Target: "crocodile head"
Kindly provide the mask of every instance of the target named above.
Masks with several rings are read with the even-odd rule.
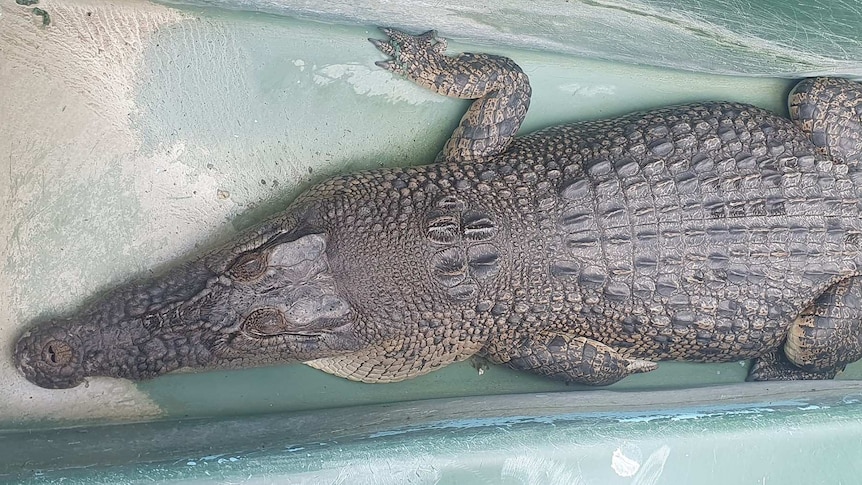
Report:
[[[17,367],[32,382],[45,388],[69,388],[79,385],[89,376],[109,376],[136,380],[150,378],[181,368],[214,369],[302,361],[335,355],[356,348],[355,315],[348,301],[340,295],[327,258],[327,237],[325,231],[295,228],[299,225],[282,219],[268,223],[248,234],[239,241],[172,270],[158,278],[134,283],[111,292],[73,315],[50,320],[34,326],[20,337],[14,353]]]

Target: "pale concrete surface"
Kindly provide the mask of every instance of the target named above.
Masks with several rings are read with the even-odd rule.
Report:
[[[5,207],[0,218],[0,252],[3,256],[0,286],[0,418],[151,416],[158,412],[156,406],[127,382],[94,382],[88,386],[59,393],[34,387],[19,377],[10,362],[11,346],[23,323],[41,314],[72,308],[108,281],[119,279],[140,267],[140,254],[160,247],[159,241],[135,238],[105,237],[127,233],[143,191],[139,179],[159,176],[144,164],[170,165],[173,154],[164,151],[144,160],[133,157],[140,144],[129,123],[138,64],[149,37],[157,30],[181,22],[183,15],[172,9],[140,1],[113,2],[93,0],[66,2],[47,0],[39,4],[53,19],[48,28],[27,8],[12,2],[0,2],[0,121],[0,197]]]

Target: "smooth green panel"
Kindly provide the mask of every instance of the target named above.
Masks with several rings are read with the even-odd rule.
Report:
[[[862,469],[862,388],[859,383],[794,383],[729,385],[705,390],[682,390],[635,393],[600,391],[587,398],[581,393],[553,393],[453,399],[347,408],[326,413],[312,412],[250,417],[161,422],[73,429],[0,433],[0,479],[32,483],[223,483],[478,484],[721,484],[736,483],[818,484],[857,483]]]

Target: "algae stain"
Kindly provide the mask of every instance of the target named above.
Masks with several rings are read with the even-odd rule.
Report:
[[[49,13],[43,9],[35,6],[32,10],[33,14],[37,15],[42,17],[42,25],[46,27],[50,25],[51,19]]]
[[[32,10],[32,14],[42,17],[42,25],[45,27],[49,26],[51,22],[51,18],[48,12],[43,9],[35,6]],[[40,0],[16,0],[16,4],[23,6],[30,6],[38,4]]]

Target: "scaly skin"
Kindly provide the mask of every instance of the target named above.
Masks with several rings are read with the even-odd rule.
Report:
[[[856,169],[862,149],[862,88],[854,82],[824,79],[802,82],[790,98],[794,122],[753,106],[720,102],[671,107],[609,120],[558,126],[515,139],[529,103],[530,88],[526,75],[509,59],[481,54],[443,55],[445,43],[429,32],[416,37],[385,28],[388,40],[372,42],[392,59],[377,64],[444,95],[477,98],[435,164],[412,168],[375,170],[332,178],[303,193],[285,212],[233,242],[159,278],[119,289],[73,315],[37,325],[23,335],[15,349],[16,364],[28,379],[47,388],[71,387],[94,375],[146,379],[181,368],[213,369],[299,361],[340,376],[367,382],[392,382],[419,375],[478,353],[498,363],[571,382],[606,385],[633,373],[653,370],[662,359],[713,362],[758,358],[751,379],[828,378],[862,355],[862,279],[862,176]]]

